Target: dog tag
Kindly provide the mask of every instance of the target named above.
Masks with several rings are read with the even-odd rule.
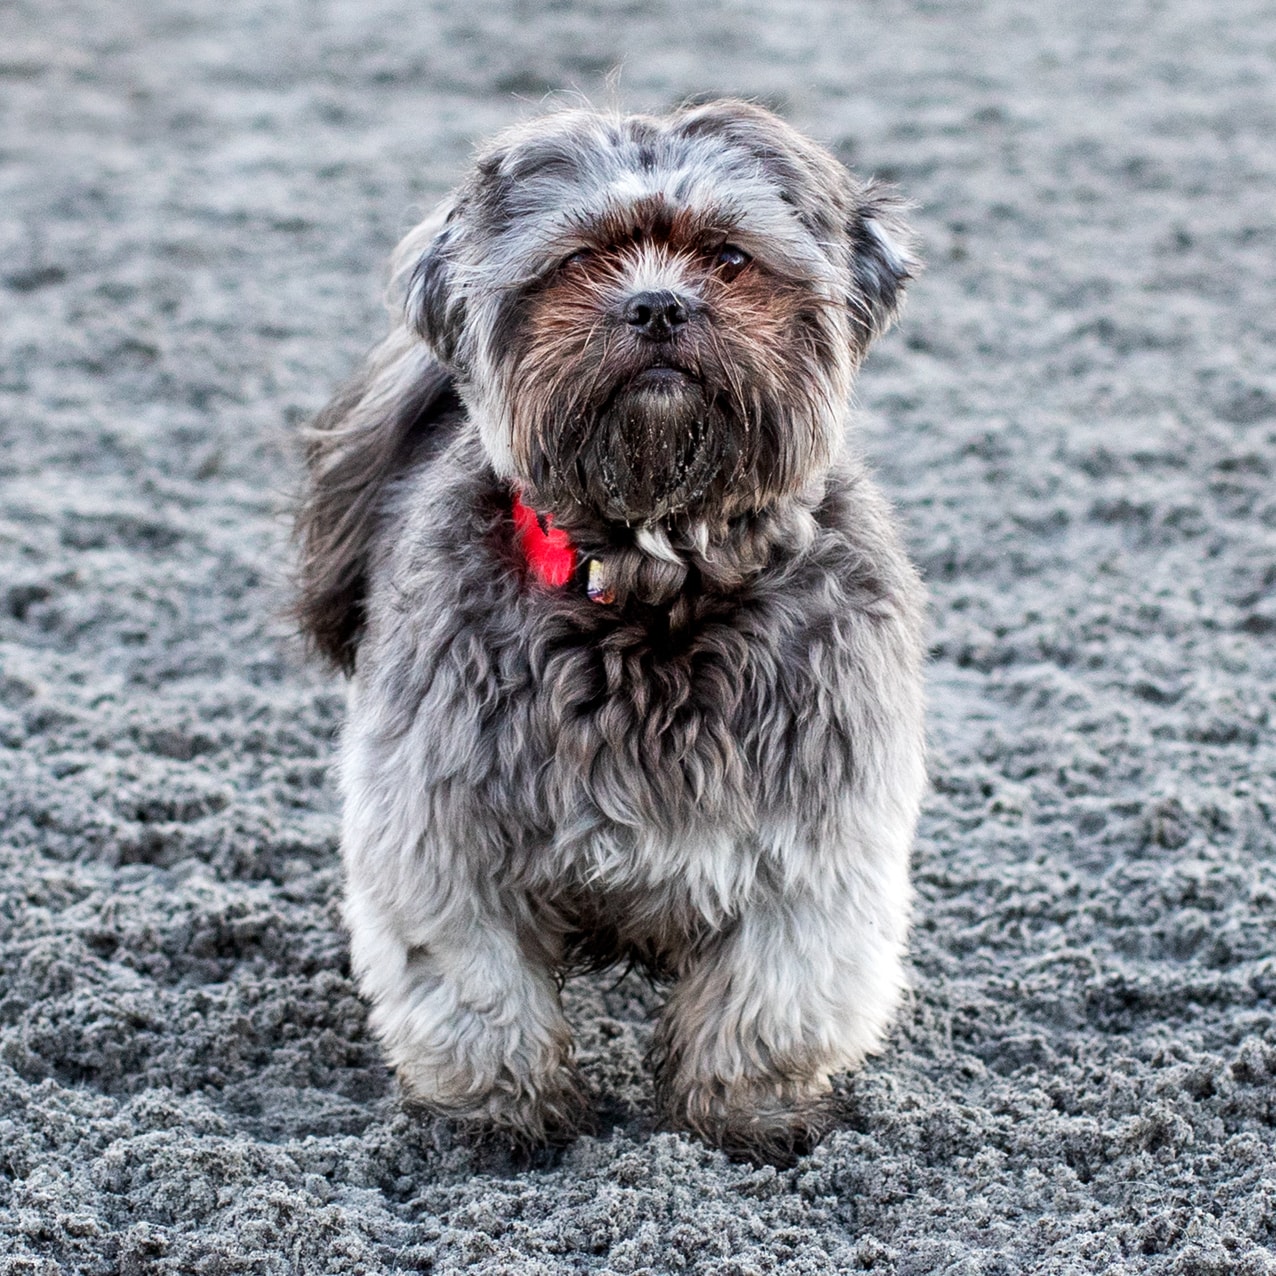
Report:
[[[591,558],[588,565],[587,594],[591,601],[604,604],[609,604],[615,601],[615,596],[607,579],[605,566],[602,561],[596,558]]]

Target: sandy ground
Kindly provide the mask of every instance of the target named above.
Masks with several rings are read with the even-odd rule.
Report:
[[[1276,293],[1276,11],[1267,0],[1004,2],[634,0],[544,4],[381,0],[10,0],[0,21],[0,1273],[765,1273],[1276,1272]],[[279,513],[295,475],[287,441],[380,330],[380,265],[395,239],[460,173],[473,140],[572,85],[601,100],[619,64],[618,99],[639,108],[714,89],[762,96],[861,170],[895,178],[915,200],[930,269],[861,380],[863,444],[904,516],[933,593],[932,786],[916,855],[915,992],[886,1055],[846,1083],[846,1122],[791,1171],[735,1165],[690,1139],[652,1131],[643,1056],[654,998],[640,984],[581,981],[569,993],[585,1065],[601,1092],[602,1134],[524,1166],[399,1109],[351,985],[339,923],[330,759],[343,688],[301,660],[280,621],[288,528]]]

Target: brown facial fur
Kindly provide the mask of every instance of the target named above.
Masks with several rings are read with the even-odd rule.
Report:
[[[813,467],[825,464],[827,444],[816,425],[826,406],[811,400],[822,384],[811,368],[829,362],[810,292],[774,274],[755,260],[736,265],[716,260],[726,240],[720,228],[707,229],[690,217],[652,217],[653,231],[631,229],[622,241],[573,255],[528,301],[514,376],[522,390],[516,406],[516,458],[521,471],[531,476],[534,495],[547,507],[588,506],[606,517],[640,523],[683,511],[711,510],[721,522],[791,494]],[[654,280],[687,301],[689,321],[665,341],[651,341],[633,333],[621,315],[624,302],[644,280]],[[660,393],[645,390],[642,378],[654,368],[669,368]]]

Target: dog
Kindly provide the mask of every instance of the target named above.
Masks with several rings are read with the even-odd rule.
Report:
[[[910,898],[908,860],[924,784],[922,585],[848,435],[853,377],[871,341],[890,325],[917,264],[896,194],[852,176],[834,157],[758,104],[720,99],[649,117],[564,108],[498,135],[436,215],[405,237],[391,271],[402,319],[307,433],[305,487],[297,511],[299,623],[320,653],[353,677],[340,757],[346,925],[372,1024],[407,1098],[533,1144],[572,1136],[588,1113],[558,990],[570,972],[632,961],[669,987],[651,1051],[660,1120],[742,1155],[780,1156],[818,1140],[828,1121],[830,1078],[880,1048],[902,992]]]

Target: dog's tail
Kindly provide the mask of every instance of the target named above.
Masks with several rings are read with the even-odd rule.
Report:
[[[417,335],[399,326],[371,353],[363,368],[319,415],[304,433],[306,472],[304,487],[296,512],[294,535],[298,550],[296,594],[291,612],[314,649],[347,673],[352,673],[362,626],[369,560],[391,483],[445,433],[439,428],[461,410],[450,374]]]

